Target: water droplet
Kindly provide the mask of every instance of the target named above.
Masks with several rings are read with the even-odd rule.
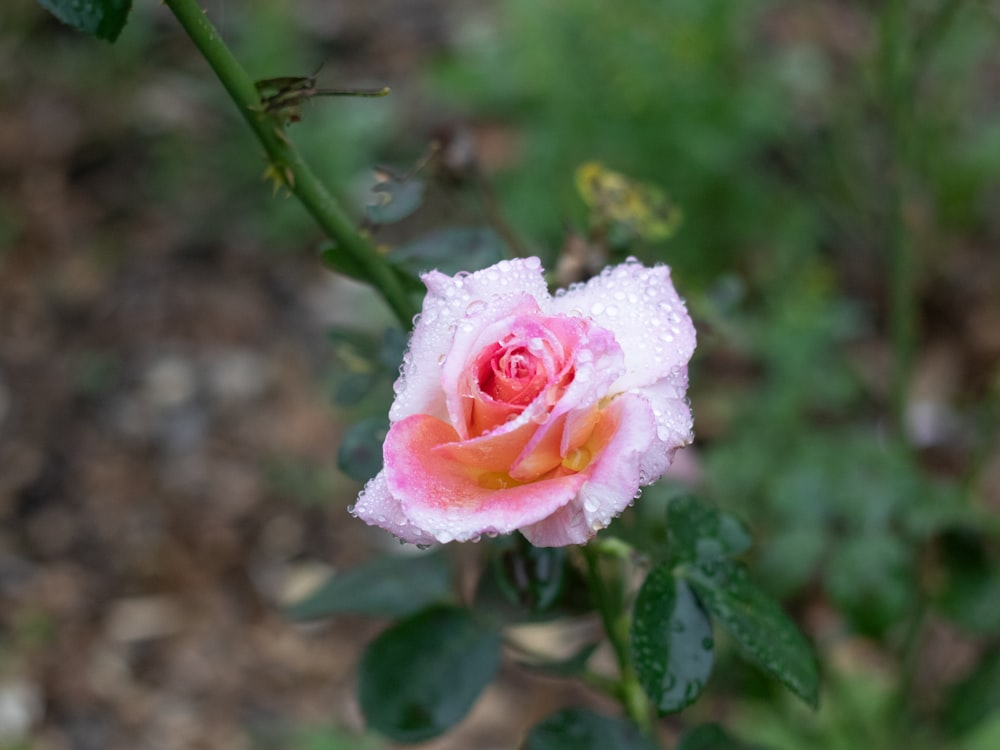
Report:
[[[601,315],[605,310],[605,304],[598,302],[591,305],[591,315]]]
[[[487,303],[482,300],[474,300],[469,303],[465,309],[465,314],[468,316],[472,316],[481,312],[487,308]]]

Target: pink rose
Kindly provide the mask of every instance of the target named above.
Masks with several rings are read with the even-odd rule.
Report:
[[[519,530],[536,546],[557,546],[586,542],[634,500],[641,486],[656,481],[668,468],[675,452],[692,441],[692,416],[685,399],[688,363],[695,346],[695,330],[665,266],[645,267],[631,259],[582,284],[550,297],[538,258],[505,261],[479,272],[450,277],[434,270],[422,277],[429,291],[413,332],[389,415],[391,426],[384,444],[384,469],[364,487],[352,513],[410,543],[462,541]]]

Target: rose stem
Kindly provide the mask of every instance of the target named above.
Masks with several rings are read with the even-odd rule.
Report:
[[[632,661],[629,643],[630,618],[625,599],[625,588],[619,572],[615,582],[610,582],[600,573],[600,550],[594,543],[580,547],[587,566],[587,574],[590,591],[601,617],[604,628],[616,656],[619,668],[619,684],[618,697],[629,716],[645,735],[653,735],[653,722],[650,704],[640,684]]]
[[[254,83],[230,51],[196,0],[163,0],[172,12],[221,82],[266,153],[269,164],[269,173],[282,182],[300,202],[341,251],[347,254],[360,268],[391,309],[405,330],[409,330],[415,311],[397,275],[356,230],[352,222],[318,179],[289,140],[279,119],[265,112]]]

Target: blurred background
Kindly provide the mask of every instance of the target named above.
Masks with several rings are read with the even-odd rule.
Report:
[[[628,253],[670,264],[700,332],[690,381],[698,441],[683,455],[677,478],[747,522],[756,540],[750,567],[817,643],[826,677],[822,711],[810,715],[724,652],[704,699],[664,725],[665,738],[688,721],[721,721],[740,736],[778,748],[996,748],[1000,733],[1000,6],[987,0],[575,0],[205,1],[208,12],[253,78],[311,74],[328,86],[391,86],[388,98],[308,101],[291,135],[321,176],[358,213],[377,164],[406,173],[422,164],[431,142],[442,146],[420,212],[375,237],[390,246],[444,227],[489,225],[515,250],[537,254],[567,282]],[[265,183],[263,155],[219,85],[169,13],[155,2],[139,2],[115,46],[77,34],[26,0],[8,0],[0,11],[0,747],[4,750],[336,750],[392,747],[364,732],[353,691],[359,652],[383,624],[355,616],[303,627],[280,613],[326,574],[399,547],[346,514],[360,484],[337,468],[342,433],[351,423],[385,412],[394,368],[401,338],[375,294],[325,270],[317,257],[323,237],[297,203]],[[614,711],[573,684],[535,676],[510,665],[456,732],[424,746],[438,750],[515,748],[527,728],[557,707],[585,703]],[[673,238],[600,236],[573,180],[577,167],[591,160],[666,192],[685,217]],[[651,489],[612,533],[657,533],[670,483]],[[373,352],[343,330],[370,333]]]

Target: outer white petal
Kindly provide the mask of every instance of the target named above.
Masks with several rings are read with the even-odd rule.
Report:
[[[430,544],[436,541],[434,537],[411,523],[404,513],[398,500],[391,495],[386,480],[384,470],[368,482],[358,498],[351,512],[357,517],[369,524],[383,528],[404,541],[417,544]]]
[[[670,269],[663,265],[647,268],[635,261],[608,268],[585,284],[573,287],[564,293],[557,293],[551,307],[556,313],[586,316],[613,333],[625,353],[625,372],[613,385],[612,392],[623,392],[654,384],[688,362],[695,348],[696,334],[685,305],[671,283]]]
[[[473,317],[506,296],[528,294],[536,298],[543,310],[547,309],[550,299],[539,258],[525,258],[506,261],[474,273],[451,277],[436,271],[424,274],[422,278],[428,289],[420,316],[416,319],[400,377],[394,385],[396,396],[389,413],[390,420],[394,422],[414,414],[426,414],[448,421],[448,414],[441,382],[441,363],[451,348],[457,328],[467,316]]]
[[[693,419],[690,407],[685,397],[687,385],[687,367],[680,367],[667,377],[652,386],[640,389],[635,393],[648,402],[653,413],[656,426],[656,438],[647,452],[643,455],[639,470],[642,485],[650,484],[660,478],[670,466],[677,450],[686,446],[693,442]]]

